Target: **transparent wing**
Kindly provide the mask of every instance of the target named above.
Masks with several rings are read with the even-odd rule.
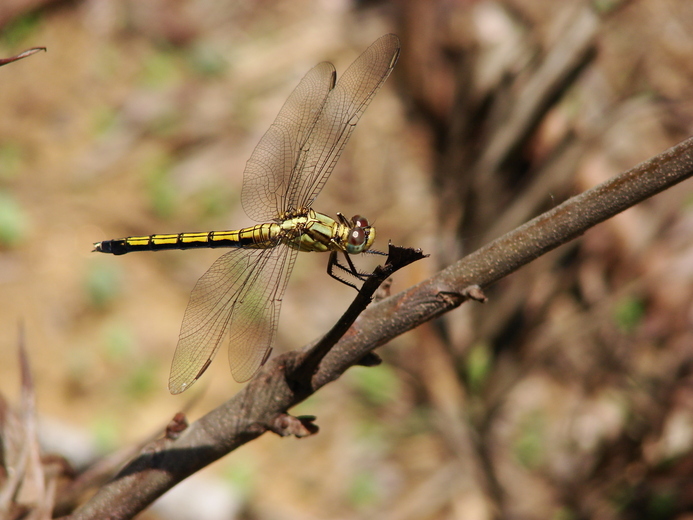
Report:
[[[287,209],[287,197],[293,172],[300,169],[306,143],[324,106],[328,94],[334,86],[335,70],[332,64],[324,62],[317,65],[307,73],[286,101],[273,123],[257,145],[246,164],[241,199],[244,210],[249,217],[257,221],[264,222],[274,220]]]
[[[377,92],[392,71],[400,52],[400,43],[398,37],[392,34],[387,34],[378,39],[351,64],[330,92],[323,107],[322,112],[304,146],[302,151],[306,156],[292,172],[288,187],[291,191],[287,197],[288,209],[310,207],[332,172],[337,161],[355,126]]]
[[[320,63],[304,77],[285,103],[273,124],[258,144],[246,165],[242,195],[243,206],[249,217],[259,221],[275,220],[283,212],[310,206],[328,179],[353,129],[375,94],[391,72],[399,56],[400,44],[396,35],[388,34],[375,41],[347,70],[336,85],[334,67],[329,63]]]
[[[298,251],[282,245],[268,249],[235,249],[221,256],[199,280],[193,291],[183,319],[179,340],[172,363],[169,387],[171,393],[178,394],[190,387],[208,367],[218,350],[224,335],[229,339],[229,360],[234,379],[239,382],[248,381],[264,362],[270,352],[277,327],[282,297]]]

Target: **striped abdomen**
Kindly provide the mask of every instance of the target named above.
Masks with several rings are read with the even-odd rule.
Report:
[[[199,232],[172,234],[160,234],[145,236],[139,236],[103,241],[94,244],[94,251],[119,255],[137,251],[154,251],[176,249],[205,248],[267,248],[275,246],[281,229],[279,225],[274,223],[266,223],[238,230]]]

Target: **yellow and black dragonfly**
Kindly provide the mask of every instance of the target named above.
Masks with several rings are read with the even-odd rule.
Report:
[[[299,251],[330,252],[327,274],[349,285],[354,285],[333,272],[335,267],[362,280],[366,276],[356,270],[348,255],[369,252],[375,238],[375,231],[366,218],[358,215],[349,220],[338,212],[336,220],[313,210],[311,206],[325,184],[354,128],[373,97],[392,71],[401,52],[398,36],[388,34],[378,39],[354,61],[337,82],[335,68],[331,63],[320,63],[308,72],[286,101],[273,123],[254,150],[245,168],[241,199],[244,210],[250,218],[263,223],[239,230],[150,235],[102,241],[94,244],[95,251],[118,255],[136,251],[199,248],[233,248],[215,262],[196,284],[185,312],[170,374],[169,389],[175,395],[187,389],[203,374],[217,352],[224,335],[229,337],[229,361],[235,381],[248,381],[269,357],[277,327],[282,297]],[[347,267],[338,262],[339,253],[345,256]]]

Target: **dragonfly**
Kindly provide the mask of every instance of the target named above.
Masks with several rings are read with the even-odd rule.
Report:
[[[290,95],[249,158],[244,171],[241,200],[245,213],[259,224],[244,229],[126,237],[94,243],[94,251],[119,255],[131,252],[199,248],[229,248],[196,283],[184,315],[170,373],[169,392],[179,395],[200,378],[213,360],[224,338],[229,338],[228,356],[232,374],[238,383],[252,378],[269,357],[276,334],[282,298],[298,252],[330,252],[327,273],[341,282],[356,288],[343,274],[364,280],[369,276],[355,269],[350,255],[379,252],[371,249],[377,233],[366,217],[356,215],[349,220],[339,212],[336,219],[312,209],[313,202],[322,190],[362,114],[394,68],[400,53],[400,43],[397,35],[387,34],[377,40],[357,58],[337,81],[335,66],[324,61],[309,71]],[[348,264],[339,263],[340,254]]]

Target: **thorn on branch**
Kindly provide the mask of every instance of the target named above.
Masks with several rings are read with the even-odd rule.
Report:
[[[380,365],[382,362],[382,358],[378,355],[372,352],[370,352],[361,358],[356,364],[357,365],[367,367],[372,367]]]
[[[462,290],[462,296],[469,299],[477,301],[481,303],[486,303],[488,299],[479,285],[471,285]]]
[[[460,292],[455,291],[451,290],[438,290],[436,294],[437,299],[443,302],[444,306],[448,308],[453,308],[457,307],[462,304],[465,300],[464,295]]]
[[[380,286],[375,293],[374,297],[374,301],[378,302],[390,296],[391,294],[392,278],[389,278],[383,282]]]
[[[187,419],[184,413],[178,411],[171,420],[166,427],[165,433],[165,437],[168,439],[173,440],[177,439],[184,430],[188,428],[188,424]]]
[[[295,417],[287,414],[279,414],[269,426],[269,430],[283,437],[292,435],[298,438],[306,437],[315,434],[319,431],[319,427],[314,423],[316,416],[299,416]]]

